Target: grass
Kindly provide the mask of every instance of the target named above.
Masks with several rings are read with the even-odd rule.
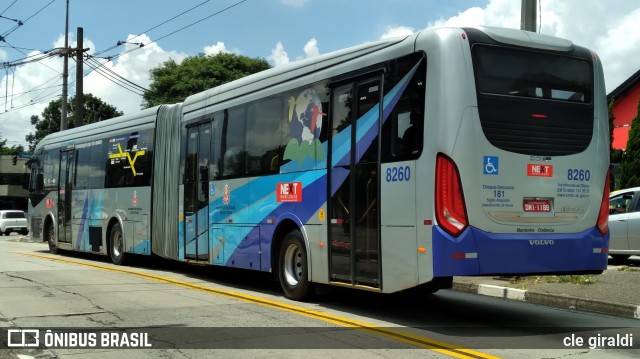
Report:
[[[636,272],[640,272],[640,268],[638,267],[620,266],[616,268],[618,269],[616,270],[621,271]]]
[[[577,285],[588,285],[595,284],[598,280],[592,275],[565,275],[559,276],[552,275],[548,276],[539,276],[521,277],[517,277],[509,282],[515,285],[522,289],[524,289],[530,285],[538,284],[551,283],[567,283]]]

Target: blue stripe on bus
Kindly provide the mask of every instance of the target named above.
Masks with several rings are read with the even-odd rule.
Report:
[[[150,245],[150,241],[148,239],[142,241],[133,247],[133,249],[129,252],[133,253],[140,254],[150,254],[150,250],[149,249]]]
[[[271,257],[271,240],[277,225],[264,225],[254,227],[245,238],[231,238],[232,243],[225,241],[225,248],[225,252],[234,251],[231,255],[225,259],[225,265],[232,263],[249,260],[257,263],[261,263],[260,269],[264,271],[270,270],[272,266],[269,260]],[[290,203],[278,206],[265,217],[270,218],[277,218],[279,222],[285,219],[292,219],[299,225],[305,224],[327,200],[322,196],[307,196],[304,201],[304,205],[296,203]],[[326,189],[327,177],[325,173],[305,187],[305,191],[313,193],[325,193]],[[261,251],[248,251],[242,249],[244,248],[254,248],[260,246]],[[226,248],[229,243],[234,248]],[[294,210],[291,210],[290,206],[295,206]]]
[[[438,226],[432,228],[434,276],[467,276],[471,275],[518,274],[606,269],[608,256],[606,253],[593,253],[601,248],[608,248],[609,234],[602,236],[595,226],[580,233],[548,233],[506,234],[490,233],[470,226],[457,238],[451,237]]]
[[[292,161],[282,166],[282,172],[293,172],[272,176],[258,177],[230,192],[231,198],[260,198],[252,203],[230,214],[225,213],[221,197],[209,203],[209,223],[225,223],[232,215],[236,224],[254,224],[263,223],[269,218],[280,219],[289,212],[294,213],[299,225],[305,224],[326,202],[325,196],[313,196],[310,200],[308,195],[303,195],[304,202],[295,205],[294,211],[290,208],[292,204],[277,204],[275,190],[278,183],[285,182],[302,182],[304,193],[326,193],[326,169],[327,159],[317,162],[315,168],[321,168],[317,171],[294,172],[299,169],[297,161]],[[267,238],[269,242],[261,246],[262,258],[270,258],[270,241],[275,226],[263,226],[261,234],[258,227],[253,228],[246,237],[241,238],[225,237],[225,253],[233,253],[224,260],[226,266],[237,261],[248,262],[259,261],[260,253],[251,253],[242,249],[259,247],[260,238]],[[359,161],[378,134],[377,120],[379,113],[378,106],[374,106],[356,121],[357,131],[356,141],[357,145],[356,161]],[[351,150],[351,125],[336,134],[333,139],[332,166],[350,162]],[[383,97],[383,123],[385,122],[405,90],[422,59]],[[333,172],[331,188],[336,191],[349,174],[338,169]],[[184,241],[179,245],[179,259],[184,260]],[[179,236],[183,239],[183,223],[180,223]],[[275,208],[266,214],[262,209],[269,206]],[[327,154],[329,144],[325,141],[322,145]],[[269,270],[267,263],[261,265],[262,270]]]
[[[77,233],[75,246],[76,250],[87,251],[92,251],[89,242],[89,226],[99,227],[102,209],[102,202],[103,192],[100,190],[91,190],[86,192],[85,198],[83,202],[83,209],[78,228],[78,233]],[[101,244],[106,246],[106,241]]]
[[[85,250],[84,242],[85,234],[85,227],[88,211],[89,213],[89,207],[90,197],[88,192],[84,200],[82,213],[81,220],[78,230],[76,241],[76,250]]]

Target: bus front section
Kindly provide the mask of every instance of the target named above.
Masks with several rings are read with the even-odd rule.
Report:
[[[437,154],[436,165],[434,217],[437,223],[432,230],[435,276],[475,275],[510,275],[600,273],[606,268],[608,256],[609,141],[605,91],[600,61],[595,54],[568,41],[528,32],[498,29],[465,29],[474,78],[470,83],[478,103],[465,109],[452,152]]]

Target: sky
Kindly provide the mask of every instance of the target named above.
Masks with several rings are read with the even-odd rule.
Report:
[[[82,26],[84,34],[83,46],[94,59],[84,65],[84,93],[90,93],[127,114],[141,110],[141,89],[150,86],[149,71],[171,59],[179,63],[188,56],[226,52],[264,59],[276,66],[388,37],[406,35],[426,29],[445,26],[476,26],[480,25],[520,28],[520,0],[179,0],[69,0],[69,46],[76,47],[77,28]],[[36,130],[30,123],[31,116],[40,115],[47,105],[61,96],[63,59],[58,56],[51,56],[50,50],[64,46],[66,0],[0,0],[0,68],[5,71],[0,72],[0,139],[6,139],[9,146],[22,144],[27,147],[25,136]],[[640,16],[640,0],[540,0],[539,32],[568,39],[597,53],[603,62],[607,92],[612,91],[640,68],[640,31],[636,30]],[[75,96],[75,61],[69,61],[69,96]],[[129,81],[128,89],[114,82],[110,70]],[[88,64],[102,64],[98,71],[91,69]]]

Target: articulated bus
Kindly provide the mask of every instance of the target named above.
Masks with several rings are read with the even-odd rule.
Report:
[[[516,30],[483,27],[434,29],[402,38],[381,40],[264,71],[188,97],[183,103],[159,106],[132,114],[52,134],[40,141],[30,162],[30,227],[33,236],[48,242],[52,252],[71,250],[105,255],[121,265],[132,255],[154,255],[179,261],[271,272],[280,283],[287,298],[302,299],[311,293],[315,282],[387,293],[409,290],[430,293],[451,286],[453,276],[600,273],[606,268],[608,243],[608,161],[609,135],[602,64],[596,54],[567,40]]]

